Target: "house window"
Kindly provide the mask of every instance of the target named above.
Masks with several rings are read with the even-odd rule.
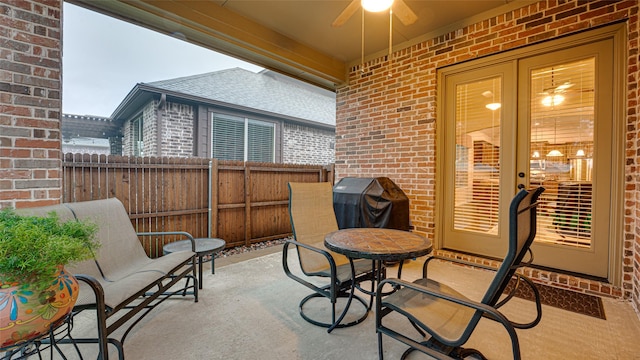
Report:
[[[143,129],[143,120],[142,116],[140,116],[134,120],[133,120],[132,124],[133,130],[132,128],[133,137],[132,135],[133,149],[133,156],[144,156],[144,152]]]
[[[212,119],[212,157],[223,160],[235,160],[261,162],[275,162],[275,126],[273,123],[246,118],[219,114],[213,114]]]

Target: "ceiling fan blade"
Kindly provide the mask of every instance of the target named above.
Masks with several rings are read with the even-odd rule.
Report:
[[[407,26],[413,24],[418,18],[417,16],[406,3],[402,0],[395,0],[393,4],[393,12],[404,25]]]
[[[360,8],[361,0],[352,0],[350,4],[344,9],[334,21],[332,24],[333,27],[338,27],[342,25]]]

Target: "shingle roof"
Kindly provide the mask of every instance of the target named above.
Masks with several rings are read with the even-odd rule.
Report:
[[[234,68],[225,70],[190,76],[147,83],[145,84],[157,88],[207,99],[260,110],[335,126],[335,93],[324,89],[318,88],[300,81],[292,79],[268,70],[256,73],[240,68]]]
[[[68,114],[63,114],[61,127],[63,139],[69,139],[79,137],[102,138],[106,138],[120,135],[120,126],[110,118],[97,116]]]

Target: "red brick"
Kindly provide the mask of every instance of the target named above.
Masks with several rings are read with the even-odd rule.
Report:
[[[0,200],[10,200],[25,199],[29,199],[31,196],[31,192],[27,190],[23,190],[21,191],[0,191]]]
[[[48,199],[50,200],[28,201],[17,201],[15,207],[16,208],[18,209],[23,208],[28,208],[45,206],[56,205],[60,203],[60,199]]]
[[[15,146],[19,148],[60,148],[60,142],[58,141],[41,140],[23,139],[16,139]]]

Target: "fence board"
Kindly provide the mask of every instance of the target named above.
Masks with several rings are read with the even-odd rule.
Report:
[[[137,232],[164,231],[188,231],[196,237],[217,237],[225,239],[228,247],[253,244],[257,242],[281,238],[291,235],[288,211],[288,182],[306,182],[333,181],[333,167],[282,164],[250,163],[203,158],[179,158],[137,157],[71,154],[65,154],[63,164],[63,202],[74,202],[116,197],[123,203]],[[180,239],[176,235],[141,239],[148,254],[153,257],[162,256],[162,245]]]

